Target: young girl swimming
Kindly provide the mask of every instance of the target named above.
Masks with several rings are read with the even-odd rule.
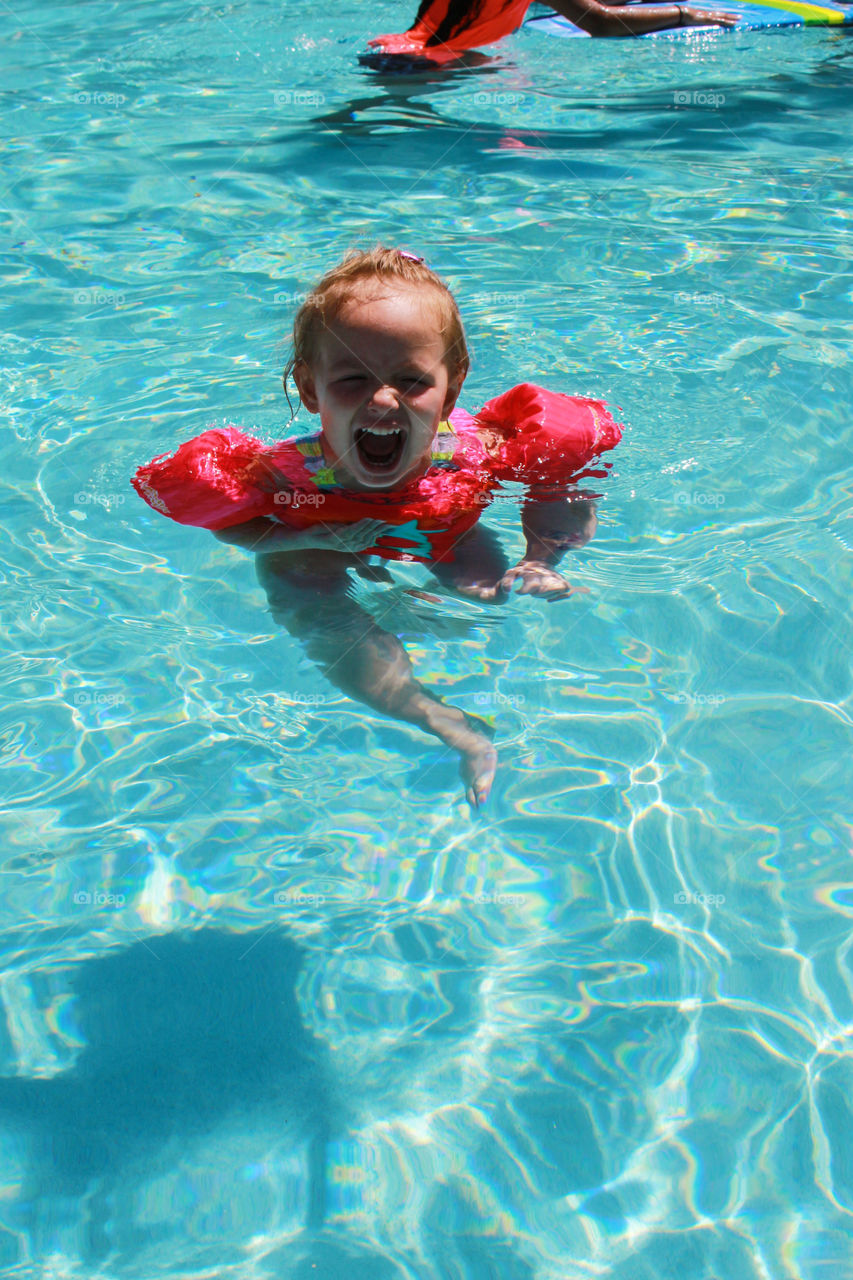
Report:
[[[403,644],[351,598],[351,572],[387,581],[387,571],[371,565],[370,557],[426,562],[443,586],[481,600],[498,600],[511,591],[563,600],[573,589],[556,568],[566,548],[584,546],[596,529],[594,506],[580,495],[568,502],[566,489],[595,455],[616,445],[621,433],[601,402],[555,395],[525,384],[491,402],[474,419],[454,408],[470,363],[457,303],[443,282],[415,255],[392,248],[350,254],[321,280],[295,317],[291,371],[305,408],[320,415],[320,434],[266,447],[235,429],[211,430],[139,470],[133,484],[150,505],[181,522],[209,527],[222,541],[256,552],[258,576],[276,620],[299,640],[330,681],[349,696],[438,737],[458,753],[467,799],[474,808],[486,802],[498,762],[487,724],[438,698],[415,679]],[[521,509],[526,552],[510,567],[494,537],[476,524],[503,479],[526,481],[529,493]]]

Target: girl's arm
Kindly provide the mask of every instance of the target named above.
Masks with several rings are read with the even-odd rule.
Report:
[[[364,520],[349,524],[333,523],[316,525],[304,530],[295,530],[263,516],[216,532],[214,536],[226,543],[262,555],[304,551],[335,552],[349,555],[369,550],[387,527],[382,520]]]
[[[546,501],[529,498],[522,507],[522,526],[527,542],[525,553],[521,560],[505,574],[500,584],[501,590],[510,591],[515,585],[519,594],[544,595],[556,600],[585,588],[574,588],[556,569],[566,550],[585,546],[594,535],[597,525],[594,502],[586,499]]]
[[[683,4],[657,4],[627,5],[616,3],[601,3],[597,0],[548,0],[558,12],[593,37],[634,36],[684,26],[706,26],[735,27],[739,19],[737,15],[721,10],[696,9]]]
[[[522,527],[527,540],[525,559],[541,561],[553,566],[559,562],[566,550],[585,546],[593,537],[597,528],[597,520],[594,502],[587,498],[551,500],[543,500],[532,497],[526,500],[522,509]]]

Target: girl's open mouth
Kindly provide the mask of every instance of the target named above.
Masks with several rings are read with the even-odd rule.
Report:
[[[401,460],[405,444],[405,434],[402,429],[394,428],[365,427],[355,429],[354,442],[360,463],[368,471],[377,473],[392,472]]]

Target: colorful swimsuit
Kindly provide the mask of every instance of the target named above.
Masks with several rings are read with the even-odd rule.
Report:
[[[618,444],[622,432],[601,401],[561,395],[523,383],[484,405],[475,418],[458,409],[439,428],[427,472],[403,487],[387,493],[352,491],[338,484],[333,471],[326,465],[319,435],[266,445],[233,427],[209,430],[139,469],[132,482],[138,493],[155,509],[181,523],[219,531],[262,516],[298,531],[316,524],[352,523],[366,519],[384,519],[388,528],[366,552],[390,559],[423,561],[452,560],[454,545],[474,526],[502,482],[521,482],[538,497],[550,497],[584,476],[606,474],[586,469],[591,459]],[[261,485],[269,467],[281,478],[273,493]],[[491,447],[485,446],[477,430],[487,432]]]

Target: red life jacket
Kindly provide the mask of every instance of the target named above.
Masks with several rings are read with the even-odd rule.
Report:
[[[369,46],[382,53],[429,59],[437,63],[452,61],[462,52],[492,43],[510,34],[521,26],[530,0],[485,0],[478,12],[474,13],[461,30],[438,39],[436,35],[447,16],[451,0],[433,0],[406,33],[381,35],[369,41]]]
[[[179,522],[218,531],[263,516],[299,531],[315,524],[353,523],[365,519],[384,519],[388,530],[364,553],[391,559],[429,562],[452,559],[455,543],[472,528],[502,482],[522,482],[541,497],[553,496],[584,476],[606,473],[586,470],[591,460],[618,443],[622,432],[601,401],[563,395],[523,383],[484,405],[475,418],[458,409],[438,431],[428,469],[402,488],[385,493],[352,491],[338,484],[333,471],[325,463],[320,435],[266,445],[233,427],[209,430],[139,469],[132,482],[140,496],[155,509]],[[274,493],[260,486],[268,463],[284,480]],[[484,444],[478,431],[485,429],[490,447]]]

